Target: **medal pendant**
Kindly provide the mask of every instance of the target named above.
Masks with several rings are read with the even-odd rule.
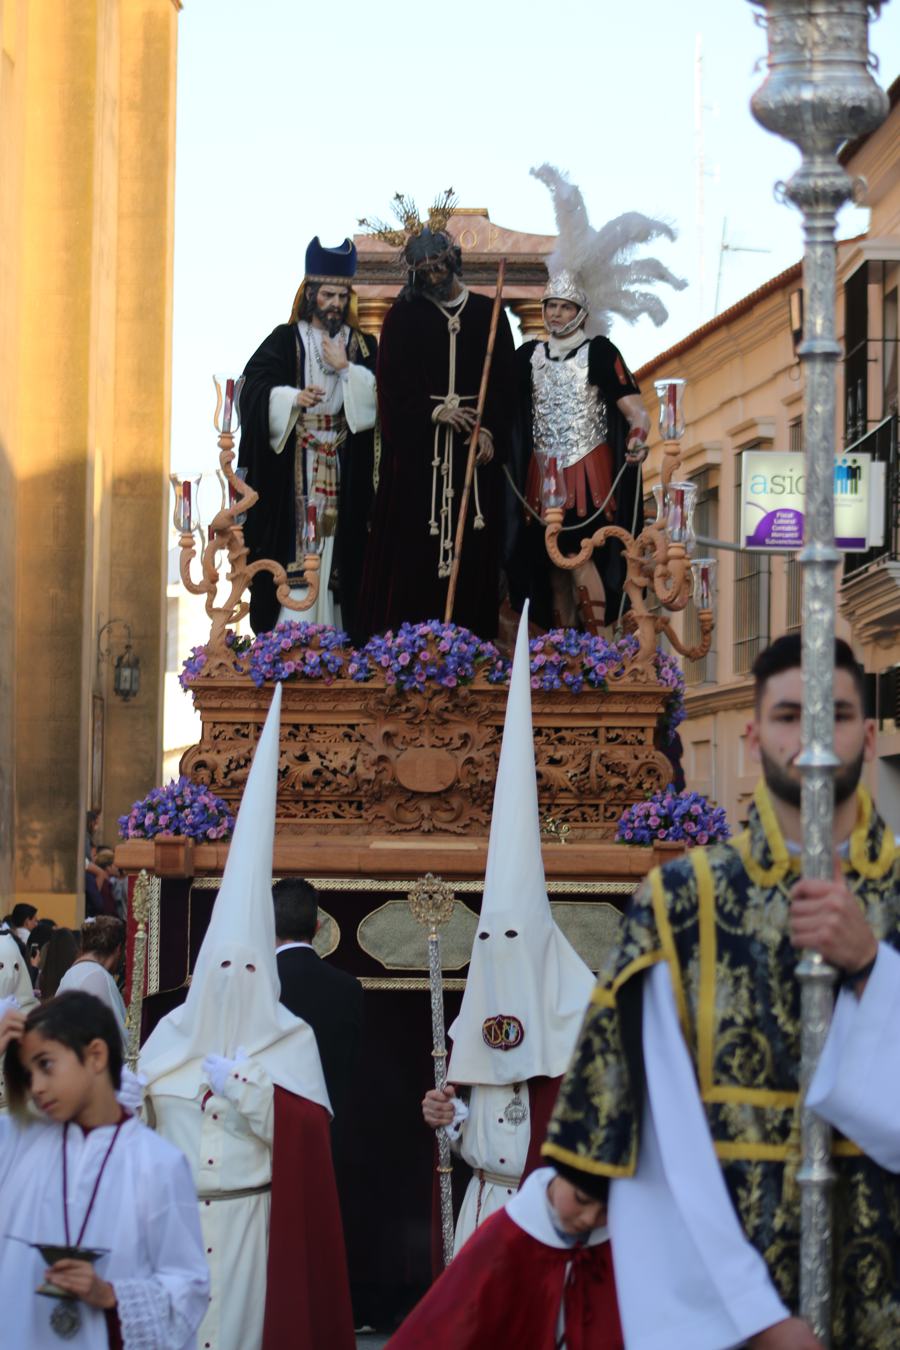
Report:
[[[504,1110],[504,1117],[508,1123],[515,1127],[520,1126],[528,1118],[528,1112],[527,1108],[517,1092],[512,1099],[506,1106]]]
[[[56,1336],[64,1340],[71,1340],[78,1334],[82,1321],[80,1308],[77,1300],[70,1298],[65,1298],[56,1303],[49,1319],[51,1328]]]

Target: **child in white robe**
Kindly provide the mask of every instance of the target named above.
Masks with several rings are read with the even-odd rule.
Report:
[[[3,1344],[37,1350],[59,1346],[63,1322],[76,1329],[65,1337],[76,1350],[104,1350],[121,1345],[126,1350],[183,1350],[196,1345],[196,1332],[208,1304],[209,1280],[198,1220],[196,1194],[187,1162],[177,1150],[124,1111],[116,1099],[122,1067],[122,1042],[112,1012],[94,996],[72,990],[25,1015],[9,1009],[0,1021],[0,1053],[4,1053],[11,1116],[0,1119],[0,1302]],[[94,1262],[60,1259],[49,1270],[35,1243],[82,1246],[105,1252]],[[68,1293],[68,1300],[40,1296],[35,1291],[45,1278]]]

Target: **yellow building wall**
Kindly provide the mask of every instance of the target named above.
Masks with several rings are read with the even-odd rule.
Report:
[[[0,76],[2,203],[0,210],[0,490],[9,487],[15,504],[0,556],[15,577],[14,612],[0,610],[13,637],[0,656],[0,880],[4,902],[26,897],[55,918],[74,918],[82,885],[85,811],[89,806],[93,695],[102,695],[105,707],[101,834],[114,840],[116,815],[158,778],[159,765],[164,577],[164,519],[170,401],[175,65],[178,9],[172,0],[0,0],[3,55]],[[130,624],[142,670],[141,694],[126,705],[113,698],[111,661],[97,662],[97,630],[112,616]],[[124,628],[111,630],[113,655],[122,649]]]

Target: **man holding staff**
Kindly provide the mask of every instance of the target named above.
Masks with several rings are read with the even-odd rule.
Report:
[[[363,571],[359,638],[410,622],[444,618],[469,445],[489,342],[493,302],[469,290],[462,279],[461,251],[445,228],[453,210],[453,200],[447,196],[431,210],[427,224],[416,223],[405,232],[377,226],[374,233],[388,242],[400,243],[408,280],[385,320],[380,342],[377,378],[382,440],[379,481]],[[463,534],[453,620],[489,640],[497,633],[500,537],[502,526],[502,465],[507,457],[513,398],[513,340],[506,315],[500,313],[478,440],[472,495]]]
[[[700,849],[653,872],[628,906],[620,948],[600,978],[570,1070],[563,1083],[543,1153],[576,1189],[608,1200],[623,1330],[629,1350],[688,1345],[694,1350],[723,1350],[745,1344],[757,1350],[817,1350],[822,1344],[800,1317],[799,1083],[801,1030],[797,951],[814,948],[840,972],[840,991],[825,1049],[808,1094],[808,1105],[834,1127],[833,1350],[886,1350],[900,1343],[900,1041],[900,849],[858,780],[875,747],[874,723],[863,716],[863,675],[845,642],[835,644],[835,867],[831,880],[801,879],[800,749],[804,691],[800,636],[791,634],[761,653],[755,665],[756,703],[747,743],[763,769],[745,830],[734,842]]]

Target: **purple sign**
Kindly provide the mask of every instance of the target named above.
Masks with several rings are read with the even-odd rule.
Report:
[[[803,544],[803,513],[791,508],[779,508],[764,515],[751,535],[746,536],[745,547],[765,547],[789,549],[801,549]]]

